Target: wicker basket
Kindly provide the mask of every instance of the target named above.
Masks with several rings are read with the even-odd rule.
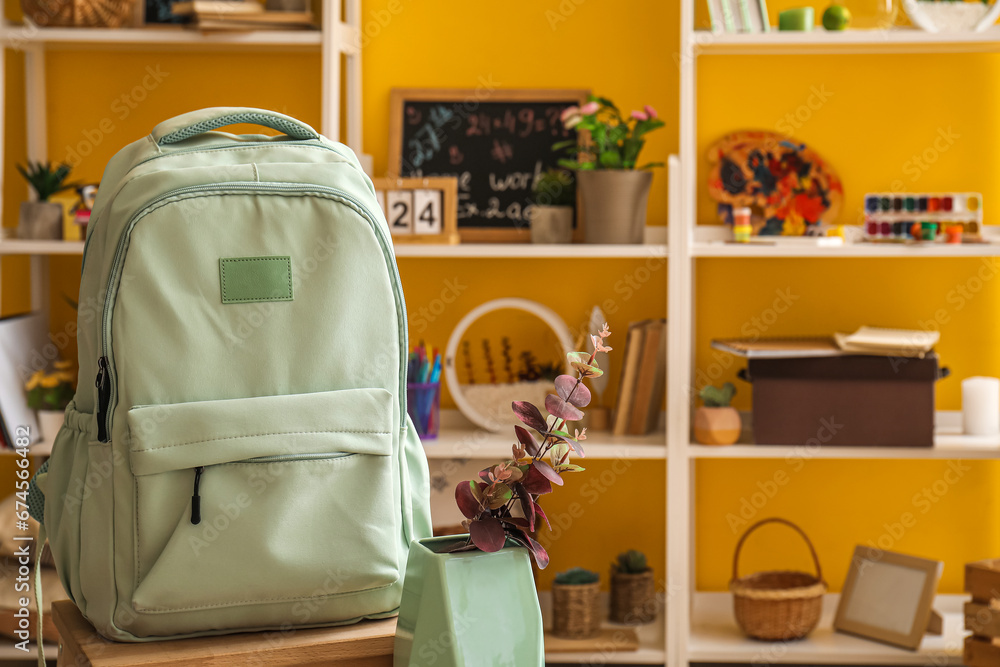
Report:
[[[656,613],[655,584],[653,570],[641,573],[632,574],[613,571],[611,575],[610,620],[615,623],[632,624],[643,624],[655,621]]]
[[[25,16],[38,26],[83,27],[106,27],[117,28],[125,24],[131,17],[135,7],[135,0],[21,0],[21,5]]]
[[[800,639],[809,634],[817,625],[821,615],[823,596],[827,589],[816,552],[810,540],[798,526],[789,521],[778,518],[769,518],[752,525],[741,538],[734,554],[732,579],[729,586],[734,598],[734,610],[737,623],[748,637],[770,641],[778,641]],[[816,575],[792,571],[767,571],[739,577],[738,569],[741,550],[748,536],[758,528],[768,523],[779,523],[790,527],[800,534],[808,546],[816,569]]]
[[[599,601],[599,581],[591,584],[552,584],[552,611],[553,625],[552,632],[555,636],[568,639],[584,639],[596,636],[600,631],[601,617]]]

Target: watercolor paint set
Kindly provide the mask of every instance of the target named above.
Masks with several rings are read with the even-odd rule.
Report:
[[[864,226],[865,240],[879,242],[922,242],[982,243],[983,200],[981,193],[965,192],[948,193],[919,193],[909,194],[887,193],[870,193],[865,195],[864,202],[865,221]]]

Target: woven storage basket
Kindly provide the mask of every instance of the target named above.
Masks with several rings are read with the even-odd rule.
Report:
[[[121,27],[129,20],[135,7],[136,0],[21,0],[21,5],[25,16],[38,26],[83,27]]]
[[[636,574],[630,574],[612,571],[611,580],[610,619],[614,623],[633,624],[643,624],[652,622],[656,617],[655,583],[653,571],[649,571]]]
[[[801,639],[810,633],[817,625],[821,614],[823,597],[827,589],[815,549],[806,534],[794,523],[780,518],[769,518],[752,525],[741,538],[734,553],[732,578],[730,588],[734,598],[734,612],[738,624],[749,637],[770,641]],[[739,578],[739,559],[742,548],[747,538],[758,528],[768,523],[780,523],[792,528],[804,539],[809,548],[816,570],[816,575],[792,571],[764,571]]]
[[[556,637],[571,639],[583,639],[595,636],[600,632],[601,615],[599,601],[599,581],[591,584],[552,584],[552,611],[553,625],[552,632]]]

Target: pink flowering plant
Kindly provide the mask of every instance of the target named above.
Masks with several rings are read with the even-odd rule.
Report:
[[[554,485],[563,486],[562,473],[583,471],[582,467],[570,462],[570,453],[574,452],[581,457],[585,455],[580,442],[586,439],[586,428],[569,433],[568,423],[578,421],[585,415],[581,409],[589,404],[592,394],[583,381],[603,375],[596,359],[598,353],[612,351],[604,342],[611,334],[606,323],[601,331],[591,337],[594,347],[592,352],[570,352],[567,357],[577,376],[562,374],[555,379],[555,393],[547,396],[544,404],[547,415],[529,401],[512,402],[513,412],[524,425],[514,425],[517,442],[512,445],[512,457],[481,471],[476,479],[460,482],[455,491],[457,505],[465,518],[463,525],[470,533],[469,541],[454,546],[451,551],[479,550],[494,553],[504,547],[508,538],[530,551],[541,570],[550,562],[547,552],[531,535],[543,520],[551,530],[549,522],[539,503],[540,496],[551,493]]]
[[[589,136],[590,142],[578,142],[574,140],[561,141],[553,146],[554,150],[567,152],[571,157],[559,160],[560,166],[571,169],[589,170],[598,169],[647,169],[663,166],[662,162],[647,163],[637,167],[639,155],[645,143],[645,134],[664,126],[664,122],[658,118],[656,110],[647,104],[643,110],[634,110],[626,119],[610,99],[591,95],[587,104],[569,107],[562,112],[561,119],[566,128],[585,131]]]

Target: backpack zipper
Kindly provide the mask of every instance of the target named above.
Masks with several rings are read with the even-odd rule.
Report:
[[[216,464],[210,467],[235,463],[250,464],[278,462],[290,462],[338,459],[357,455],[352,453],[340,452],[330,453],[308,454],[290,454],[256,457],[239,461]],[[201,522],[201,499],[200,490],[201,478],[207,466],[198,466],[194,468],[195,473],[193,490],[191,515],[190,520],[191,524],[196,525]]]
[[[99,392],[98,413],[98,440],[103,443],[110,442],[113,406],[116,401],[116,383],[111,375],[111,356],[110,325],[113,311],[112,292],[119,279],[120,270],[124,261],[125,247],[133,229],[140,219],[157,208],[168,199],[205,194],[244,193],[282,193],[321,196],[350,206],[366,219],[374,231],[390,274],[394,298],[396,303],[400,349],[399,357],[400,361],[398,397],[401,423],[405,424],[406,406],[405,365],[407,361],[408,333],[405,325],[406,317],[405,302],[402,297],[401,282],[392,249],[385,230],[378,223],[376,218],[364,204],[346,192],[329,186],[283,183],[233,182],[190,186],[167,192],[153,199],[131,217],[121,233],[113,258],[112,266],[107,283],[102,320],[101,343],[101,355],[99,359],[97,380]],[[102,401],[101,384],[106,385],[106,398]]]

